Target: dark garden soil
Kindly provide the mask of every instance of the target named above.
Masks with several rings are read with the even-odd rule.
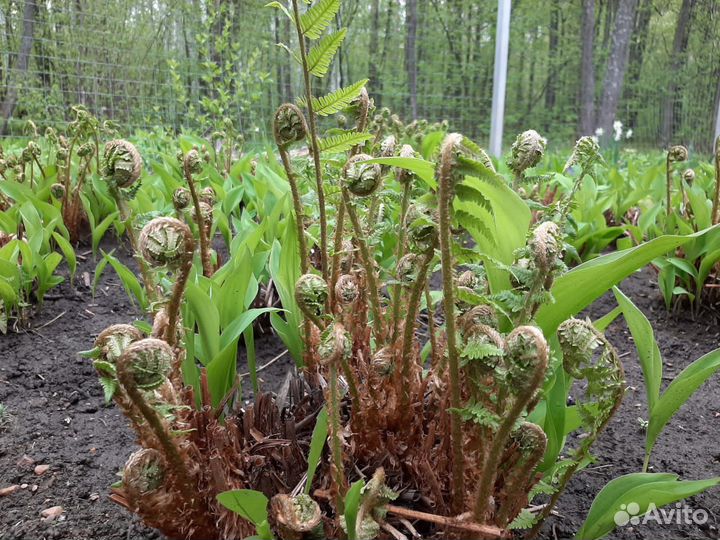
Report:
[[[33,331],[0,336],[0,403],[7,407],[12,419],[0,428],[0,489],[18,484],[19,490],[0,498],[0,540],[70,539],[75,540],[143,540],[161,538],[107,498],[110,484],[117,480],[117,474],[134,447],[132,433],[116,407],[104,405],[102,393],[90,361],[79,358],[76,352],[90,348],[95,335],[110,324],[130,322],[138,315],[114,274],[107,269],[95,300],[82,276],[87,271],[91,279],[94,266],[91,255],[81,265],[73,288],[67,283],[52,291],[41,313],[32,320]],[[596,493],[611,479],[642,467],[644,435],[638,418],[647,417],[641,373],[629,334],[623,322],[615,322],[607,334],[623,356],[629,388],[623,406],[595,447],[596,462],[571,482],[557,509],[558,515],[550,520],[544,531],[544,538],[570,539],[581,524]],[[652,462],[654,470],[678,473],[684,480],[720,476],[720,376],[705,385],[674,418],[656,446]],[[708,316],[695,321],[685,314],[669,318],[661,304],[652,272],[646,270],[627,279],[621,287],[651,319],[664,357],[665,376],[673,377],[694,359],[718,346],[720,340],[715,320]],[[609,538],[620,539],[719,538],[720,488],[686,501],[694,509],[705,509],[711,517],[706,525],[659,525],[652,523],[624,528]],[[279,341],[269,334],[257,336],[258,364],[263,364],[283,350]],[[287,355],[260,374],[267,387],[277,387],[292,365]],[[614,307],[614,300],[605,296],[589,312],[594,319]],[[61,505],[63,514],[54,520],[41,520],[41,511]],[[48,470],[39,476],[34,469],[39,465],[49,465]]]

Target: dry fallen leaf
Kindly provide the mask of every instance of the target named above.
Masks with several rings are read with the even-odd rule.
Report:
[[[56,519],[64,513],[64,510],[62,506],[54,506],[41,511],[41,515],[44,521],[51,521]]]
[[[14,485],[3,488],[0,488],[0,497],[5,496],[11,495],[12,494],[19,489],[19,485]]]
[[[37,465],[34,470],[35,474],[39,476],[45,474],[43,473],[47,472],[50,467],[49,465],[45,464],[40,464],[42,465]]]

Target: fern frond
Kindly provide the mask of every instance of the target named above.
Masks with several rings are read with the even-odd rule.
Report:
[[[479,217],[463,209],[456,209],[454,214],[457,221],[460,226],[469,232],[470,232],[473,237],[482,236],[494,244],[496,243],[492,232]]]
[[[347,28],[343,28],[338,31],[330,34],[326,36],[315,45],[309,52],[307,60],[308,64],[308,71],[312,74],[319,78],[323,77],[327,73],[335,54],[345,38],[347,32]]]
[[[325,96],[317,98],[313,98],[313,104],[314,112],[321,116],[326,116],[337,113],[350,105],[352,101],[358,97],[362,89],[368,81],[368,79],[364,79],[349,86],[340,89]],[[300,107],[306,107],[306,102],[304,98],[301,98],[296,101]]]
[[[368,133],[360,133],[353,131],[349,131],[338,135],[332,136],[321,139],[319,144],[321,152],[332,152],[336,153],[343,152],[359,144],[364,142],[372,137],[372,135]]]
[[[529,509],[525,508],[521,510],[521,511],[509,525],[508,529],[512,530],[523,529],[530,529],[537,521],[537,515],[532,513]]]
[[[304,36],[310,39],[316,39],[320,37],[324,31],[330,24],[340,8],[340,0],[318,0],[318,2],[301,15],[300,20],[301,29]]]
[[[474,203],[492,213],[492,207],[489,200],[478,190],[466,183],[461,183],[456,186],[456,195],[461,201]]]
[[[294,22],[294,19],[288,10],[284,5],[277,1],[272,1],[266,4],[265,3],[265,7],[269,7],[273,8],[278,9],[284,13],[289,20]]]
[[[119,387],[117,380],[109,377],[100,377],[99,380],[102,387],[106,404],[110,403],[113,397],[117,391]]]

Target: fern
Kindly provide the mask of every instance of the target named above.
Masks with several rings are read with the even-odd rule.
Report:
[[[319,38],[332,21],[340,8],[340,0],[318,0],[318,2],[300,16],[300,25],[303,35],[310,39],[315,39]]]
[[[318,98],[313,98],[313,104],[314,112],[321,116],[326,116],[337,113],[350,105],[353,100],[357,98],[365,85],[369,79],[364,79],[349,86],[340,89],[325,96]],[[299,106],[305,107],[307,103],[304,98],[299,98],[297,102]]]
[[[491,243],[496,244],[495,238],[493,233],[478,216],[463,209],[455,209],[455,217],[459,225],[474,236],[485,236]],[[465,207],[471,206],[466,203]]]
[[[462,353],[464,357],[473,360],[480,360],[489,357],[497,357],[503,355],[503,351],[495,345],[490,343],[486,343],[477,339],[472,339],[465,346]]]
[[[308,55],[308,71],[315,76],[320,78],[324,76],[328,70],[336,52],[341,45],[347,33],[347,28],[343,28],[337,32],[327,35],[311,49]]]
[[[360,133],[353,131],[349,131],[339,135],[327,137],[320,140],[320,152],[333,152],[337,153],[346,151],[356,145],[364,142],[372,137],[372,135],[368,133]]]
[[[117,381],[115,379],[108,377],[100,377],[99,380],[101,385],[103,389],[105,402],[107,404],[111,402],[113,397],[118,389],[119,386]]]
[[[461,183],[456,186],[456,195],[461,201],[474,203],[492,213],[492,208],[489,200],[479,191],[467,183]]]
[[[529,510],[525,508],[521,510],[517,517],[509,524],[508,529],[512,530],[519,529],[529,529],[534,526],[537,520],[537,516]]]
[[[265,7],[270,7],[275,8],[280,10],[286,15],[288,19],[292,21],[294,20],[292,16],[288,10],[284,5],[277,1],[272,1],[265,5]]]

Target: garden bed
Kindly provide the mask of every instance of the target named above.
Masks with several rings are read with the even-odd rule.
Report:
[[[13,419],[0,430],[0,489],[15,485],[24,486],[12,494],[0,497],[0,540],[63,539],[81,540],[110,539],[146,540],[160,537],[108,499],[109,486],[118,479],[116,475],[133,449],[133,435],[120,411],[113,405],[105,406],[100,385],[90,361],[79,357],[76,352],[91,348],[94,335],[111,324],[129,322],[137,314],[116,277],[109,269],[101,281],[97,298],[93,299],[84,272],[92,278],[94,263],[91,256],[79,268],[74,288],[65,283],[48,297],[42,313],[33,320],[34,331],[0,336],[0,403],[6,405]],[[645,437],[639,418],[647,418],[642,375],[629,332],[621,320],[610,327],[607,335],[622,356],[629,388],[622,407],[593,449],[598,461],[572,479],[557,508],[558,516],[550,520],[544,529],[543,538],[570,538],[583,521],[595,495],[611,478],[641,470]],[[675,416],[655,447],[652,463],[658,471],[678,473],[683,480],[720,476],[720,401],[720,379],[712,378]],[[706,313],[693,321],[687,312],[670,318],[662,306],[652,270],[645,270],[625,280],[621,289],[643,310],[653,324],[665,364],[665,375],[672,378],[694,359],[717,347],[720,340],[715,315]],[[660,525],[652,523],[618,528],[609,538],[619,539],[654,538],[717,538],[720,494],[717,489],[684,501],[689,508],[706,510],[710,516],[706,525]],[[282,349],[282,343],[267,333],[256,337],[259,366],[276,356]],[[292,365],[287,355],[260,374],[267,388],[278,386]],[[614,307],[614,299],[608,294],[590,309],[592,319],[604,314]],[[42,521],[41,511],[56,506],[63,506],[63,515],[53,520]],[[50,465],[41,476],[35,473],[36,465]]]

